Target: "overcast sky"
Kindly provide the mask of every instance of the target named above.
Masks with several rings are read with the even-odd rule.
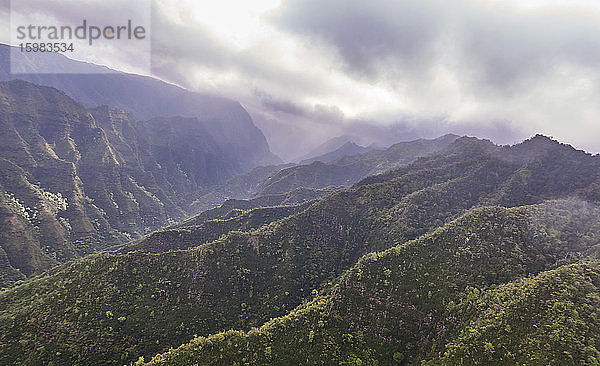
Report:
[[[289,149],[290,144],[301,143],[305,149],[328,137],[343,133],[402,137],[402,128],[408,135],[431,135],[452,131],[490,137],[501,143],[512,142],[540,132],[596,153],[600,149],[600,0],[325,0],[155,0],[153,8],[153,71],[156,76],[196,90],[207,91],[236,99],[244,104],[268,137],[275,152],[289,157],[303,149]],[[64,14],[62,7],[71,1],[46,1],[47,13]],[[107,58],[104,63],[114,68],[135,71],[135,66]],[[1,34],[3,42],[8,41],[7,28]]]

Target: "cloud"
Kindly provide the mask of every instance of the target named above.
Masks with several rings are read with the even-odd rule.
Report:
[[[549,134],[594,151],[600,150],[596,142],[600,136],[595,124],[600,118],[600,105],[590,102],[599,97],[600,17],[596,8],[589,8],[586,2],[522,7],[528,2],[456,0],[451,7],[443,0],[368,1],[348,0],[287,0],[278,9],[270,8],[257,18],[260,28],[253,39],[239,46],[214,29],[190,20],[178,23],[159,14],[156,21],[165,39],[155,39],[155,59],[164,65],[157,72],[160,76],[195,88],[218,92],[241,100],[262,127],[272,144],[285,140],[286,129],[294,128],[296,140],[308,146],[329,138],[331,134],[353,132],[366,135],[371,127],[373,136],[411,136],[417,131],[422,134],[452,131],[484,135],[502,142],[511,142],[537,132]],[[274,150],[284,156],[287,142]],[[399,132],[390,135],[389,128]]]
[[[156,76],[199,91],[214,93],[239,100],[263,128],[276,153],[291,156],[293,150],[307,149],[337,134],[354,134],[382,140],[450,132],[481,135],[502,142],[512,142],[536,133],[544,133],[592,151],[600,151],[600,102],[600,4],[594,0],[456,0],[451,3],[444,0],[319,0],[257,0],[252,2],[229,0],[153,0],[153,71]],[[75,17],[65,9],[73,0],[52,2],[33,0],[38,2],[43,11],[57,17]],[[117,57],[118,50],[106,50],[105,62],[115,68],[130,69],[136,61]],[[108,18],[116,10],[105,7],[98,11]]]
[[[435,52],[438,37],[447,22],[448,15],[444,11],[444,1],[397,1],[375,0],[367,2],[358,0],[333,0],[329,1],[307,0],[305,1],[288,1],[279,13],[273,17],[274,23],[296,34],[312,37],[316,40],[334,45],[339,51],[350,71],[371,76],[383,71],[379,69],[388,61],[400,62],[406,67],[415,67],[420,69],[420,65],[427,64]]]
[[[395,112],[398,119],[435,118],[452,121],[458,131],[470,125],[473,132],[482,131],[512,130],[523,135],[541,132],[574,142],[591,150],[598,151],[600,104],[591,102],[600,97],[600,12],[594,2],[546,3],[524,7],[515,2],[506,1],[492,2],[469,0],[446,1],[436,0],[375,1],[343,0],[320,1],[312,0],[289,0],[270,20],[292,35],[334,48],[341,63],[340,71],[355,80],[369,80],[375,87],[392,89],[397,97]],[[381,120],[392,118],[394,107],[384,113],[373,103],[371,117]]]
[[[455,56],[462,67],[474,68],[485,76],[484,81],[492,83],[493,87],[545,72],[561,62],[586,66],[597,66],[600,59],[600,17],[598,13],[584,16],[573,11],[562,13],[556,11],[534,12],[524,12],[512,7],[491,6],[489,2],[466,0],[455,0],[450,7],[445,0],[410,0],[398,1],[376,0],[367,2],[358,0],[289,0],[281,10],[271,18],[274,23],[293,34],[308,37],[313,41],[326,43],[337,49],[348,70],[373,77],[381,76],[390,77],[395,70],[400,74],[407,71],[420,77],[435,76],[435,73],[423,74],[437,67],[440,60]]]

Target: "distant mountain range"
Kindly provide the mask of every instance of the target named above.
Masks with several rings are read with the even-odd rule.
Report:
[[[342,136],[337,136],[327,140],[314,148],[309,152],[302,156],[297,158],[295,161],[301,162],[305,161],[309,161],[310,159],[330,153],[340,148],[348,143],[356,144],[354,136],[344,135]]]
[[[374,145],[368,147],[364,147],[356,144],[352,142],[347,142],[336,149],[326,153],[301,161],[300,164],[303,165],[309,164],[315,161],[319,161],[325,163],[331,162],[345,156],[350,156],[364,153],[376,149]]]
[[[398,143],[385,150],[359,149],[366,152],[356,154],[342,148],[324,155],[325,158],[310,163],[273,165],[256,168],[246,173],[240,174],[232,178],[222,185],[216,186],[197,198],[192,204],[194,212],[199,212],[211,209],[230,199],[237,200],[258,199],[253,202],[262,202],[259,198],[264,197],[288,195],[287,202],[293,202],[290,198],[294,196],[298,198],[308,196],[314,198],[322,196],[336,188],[352,185],[368,175],[380,172],[409,163],[432,152],[445,148],[459,136],[453,135],[448,135],[441,138],[432,140],[422,139],[410,142]],[[321,160],[332,160],[324,164]],[[289,194],[302,192],[302,195]]]
[[[366,148],[367,152],[356,154],[345,154],[338,149],[328,156],[334,158],[331,162],[325,163],[318,159],[307,165],[298,165],[276,171],[270,175],[259,185],[255,189],[254,196],[286,193],[299,187],[319,189],[331,186],[336,187],[349,186],[369,175],[383,172],[410,163],[420,157],[445,148],[459,137],[455,135],[448,135],[432,140],[421,139],[409,142],[403,142],[395,144],[384,150],[373,150]],[[340,155],[337,159],[334,155]]]

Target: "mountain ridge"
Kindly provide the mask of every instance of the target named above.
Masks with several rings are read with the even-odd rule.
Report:
[[[372,147],[364,147],[350,141],[349,141],[344,144],[338,148],[327,153],[303,160],[299,162],[299,165],[306,165],[310,164],[315,161],[319,161],[324,163],[328,163],[336,160],[342,157],[347,156],[355,155],[365,153],[376,148]]]
[[[260,185],[255,190],[255,196],[284,193],[299,187],[318,189],[330,186],[335,186],[339,187],[350,186],[366,176],[398,167],[410,163],[416,159],[445,148],[451,144],[459,136],[448,134],[436,139],[422,139],[394,144],[386,150],[375,150],[350,156],[342,156],[331,162],[325,163],[317,160],[307,165],[299,165],[279,170],[272,174]]]

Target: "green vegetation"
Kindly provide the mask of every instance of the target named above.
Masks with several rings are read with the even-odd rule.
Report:
[[[600,341],[600,329],[598,325],[598,319],[600,315],[600,266],[597,261],[592,263],[564,266],[556,270],[546,272],[536,277],[518,280],[464,301],[457,309],[457,313],[468,315],[442,351],[440,359],[432,359],[427,365],[497,364],[576,365],[594,365],[600,363],[600,353],[597,349]]]
[[[157,356],[154,364],[381,364],[435,362],[438,355],[451,364],[465,355],[499,350],[501,346],[489,333],[480,338],[461,332],[487,322],[485,306],[494,307],[494,292],[548,271],[580,267],[562,267],[597,256],[600,231],[600,215],[597,206],[600,159],[539,136],[515,147],[498,147],[489,142],[466,137],[456,140],[448,148],[391,171],[364,179],[353,187],[332,193],[314,202],[252,209],[253,202],[233,202],[178,226],[153,234],[115,253],[99,253],[62,266],[0,294],[0,364],[80,364],[119,365]],[[587,303],[574,301],[573,306],[586,320],[594,314],[577,309]],[[579,354],[566,349],[576,362],[580,356],[593,357],[592,349]],[[580,338],[589,347],[595,334],[591,327],[590,336]],[[473,336],[473,348],[460,340]],[[547,301],[561,303],[564,299],[556,295]]]
[[[546,235],[544,229],[531,224],[557,222],[562,209],[571,209],[595,224],[584,228],[570,220],[563,223],[573,225],[573,232],[596,235],[600,211],[591,207],[568,202],[555,202],[545,205],[512,209],[484,208],[476,210],[429,235],[377,254],[367,255],[339,279],[331,291],[283,317],[269,321],[262,327],[245,332],[229,331],[208,337],[200,337],[185,345],[154,358],[152,365],[272,364],[377,364],[418,363],[431,357],[432,353],[445,354],[446,349],[450,350],[443,361],[448,364],[470,363],[476,360],[469,350],[456,349],[455,343],[447,341],[448,335],[458,334],[456,344],[480,350],[481,365],[500,360],[489,358],[489,336],[467,328],[466,323],[480,330],[490,329],[477,318],[482,314],[500,330],[510,329],[518,334],[501,340],[493,339],[495,345],[502,348],[505,353],[523,351],[521,358],[527,363],[537,359],[520,348],[520,342],[529,342],[528,333],[517,333],[525,327],[536,329],[538,315],[528,312],[528,305],[535,304],[540,312],[553,309],[567,319],[571,311],[581,311],[582,319],[593,320],[598,310],[590,306],[598,301],[599,271],[594,263],[594,271],[580,270],[581,266],[565,266],[556,271],[544,272],[556,267],[564,258],[583,250],[594,242],[564,242]],[[538,343],[530,345],[531,351],[561,364],[575,356],[587,355],[574,361],[586,360],[590,351],[567,354],[558,349],[551,353],[535,347]],[[553,343],[574,351],[579,347],[564,336]],[[592,342],[600,337],[594,324],[589,324],[587,333]],[[526,286],[538,283],[537,290],[553,290],[551,294],[543,292],[534,297]],[[574,335],[580,324],[566,322],[562,327]],[[559,329],[553,314],[539,314],[555,326],[552,335]],[[584,295],[579,302],[573,300],[574,291],[590,292],[591,296]],[[554,290],[544,283],[552,278],[561,287]],[[464,343],[460,337],[477,337],[479,348],[471,341]],[[586,283],[578,283],[577,289],[573,288],[574,282],[585,279],[596,284],[592,288]],[[519,278],[541,272],[541,277],[524,281]],[[511,314],[527,313],[528,323]],[[558,277],[555,273],[568,273],[566,277]],[[520,291],[519,296],[513,296],[512,291]],[[539,297],[544,297],[545,304],[541,305]],[[570,307],[562,306],[570,299]],[[442,362],[434,358],[431,363]]]
[[[223,219],[217,219],[202,221],[204,215],[188,220],[174,228],[169,228],[155,232],[141,239],[119,247],[117,251],[125,253],[137,250],[156,253],[192,248],[216,240],[230,232],[237,231],[248,231],[259,228],[270,223],[290,216],[307,208],[312,202],[302,204],[257,208],[246,211],[235,209],[231,210]],[[216,209],[207,214],[215,214],[220,211]],[[199,222],[198,226],[193,224]]]

